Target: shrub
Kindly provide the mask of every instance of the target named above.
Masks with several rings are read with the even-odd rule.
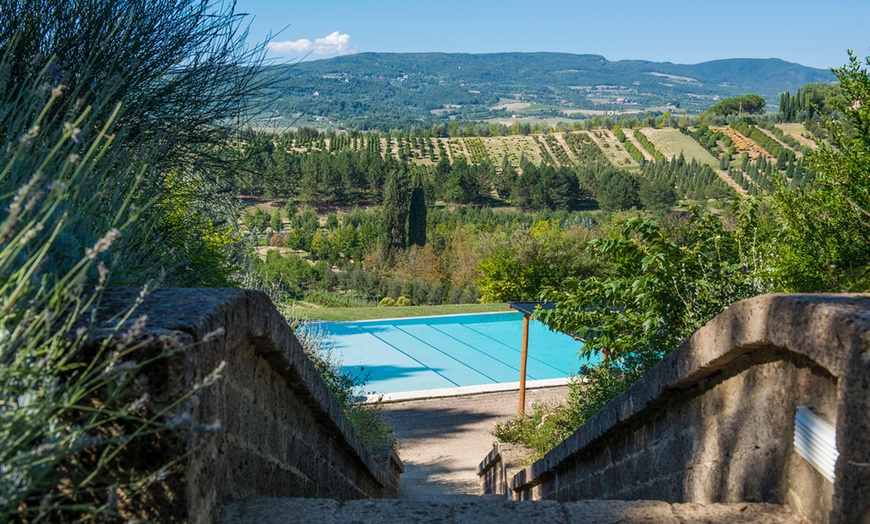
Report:
[[[653,353],[631,354],[623,358],[609,359],[596,366],[587,368],[579,375],[571,377],[569,381],[569,391],[565,402],[556,404],[534,403],[531,412],[522,417],[516,417],[495,426],[494,434],[499,441],[522,444],[530,450],[530,461],[537,460],[571,434],[605,406],[611,400],[627,389],[660,360],[661,354]]]
[[[112,276],[113,261],[119,261],[129,241],[131,226],[141,217],[117,186],[103,184],[108,177],[129,177],[142,169],[141,158],[133,159],[110,147],[110,141],[126,132],[112,118],[100,122],[88,108],[82,108],[80,116],[53,120],[47,118],[60,100],[57,88],[43,98],[37,85],[16,106],[0,99],[0,114],[8,136],[19,137],[0,150],[0,208],[6,211],[0,224],[0,309],[0,521],[73,521],[96,515],[107,517],[135,516],[136,492],[170,472],[171,466],[142,461],[143,455],[132,449],[145,436],[154,435],[170,426],[169,416],[184,399],[150,399],[146,380],[150,364],[165,355],[147,351],[137,342],[146,319],[134,319],[134,304],[119,317],[105,324],[94,324],[91,316]],[[87,217],[95,218],[114,202],[112,219],[93,220],[105,233],[86,245]],[[10,63],[0,60],[0,71]],[[123,499],[123,508],[112,503]],[[122,457],[127,467],[119,468]],[[166,356],[174,349],[165,347]]]
[[[411,300],[403,296],[399,296],[395,303],[396,306],[410,306],[411,304]]]
[[[291,316],[287,319],[296,327],[296,334],[304,350],[326,383],[329,390],[340,405],[367,449],[375,453],[376,458],[380,459],[384,458],[382,452],[387,449],[395,449],[397,445],[393,429],[385,420],[379,403],[363,403],[355,402],[357,394],[362,394],[367,377],[346,371],[337,357],[333,340],[325,336],[317,324],[311,324]]]
[[[125,201],[139,209],[141,217],[128,226],[133,241],[120,250],[114,274],[126,284],[142,284],[149,278],[164,277],[164,283],[181,285],[226,284],[232,267],[227,250],[234,241],[228,234],[229,226],[217,226],[218,220],[236,215],[231,209],[232,192],[222,191],[235,172],[237,154],[228,139],[242,127],[248,97],[258,90],[258,65],[261,47],[247,51],[241,29],[242,16],[233,12],[233,6],[192,0],[156,0],[149,2],[38,0],[12,0],[3,4],[0,28],[0,105],[0,135],[12,140],[25,122],[33,122],[33,110],[46,108],[41,126],[70,124],[75,132],[74,143],[87,144],[105,122],[114,121],[115,138],[104,141],[102,154],[139,160],[140,170],[105,170],[96,193],[80,193],[83,200],[104,194],[102,207],[93,207],[88,217],[74,211],[70,218],[82,220],[66,232],[72,244],[89,245],[107,230],[106,224],[113,220],[118,206]],[[27,181],[8,171],[4,176],[4,189],[21,187]],[[36,130],[31,140],[35,148],[47,145],[47,135]],[[70,202],[70,210],[82,209],[84,202]],[[91,126],[80,125],[79,118],[87,118]],[[69,152],[83,156],[83,146]],[[147,191],[130,191],[135,184]]]
[[[613,132],[616,137],[619,141],[621,143],[625,143],[626,139],[626,136],[623,130],[619,127],[614,127]]]
[[[556,302],[556,309],[538,312],[537,316],[553,329],[573,333],[585,339],[583,355],[607,353],[608,357],[598,366],[585,370],[579,379],[571,380],[569,398],[562,406],[535,406],[530,417],[512,420],[496,428],[497,437],[506,441],[524,443],[539,457],[568,435],[639,378],[673,348],[733,302],[764,292],[769,284],[758,278],[757,253],[741,232],[755,231],[754,211],[739,218],[740,226],[737,231],[727,229],[718,217],[695,210],[691,214],[673,215],[658,224],[635,218],[625,221],[610,237],[592,240],[590,247],[598,257],[609,262],[609,274],[603,277],[567,280],[567,291],[545,290],[540,299]]]
[[[396,305],[396,301],[390,297],[385,297],[378,303],[378,307],[391,307]]]

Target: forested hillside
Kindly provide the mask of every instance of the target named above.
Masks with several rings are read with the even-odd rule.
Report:
[[[575,130],[561,131],[546,127],[481,127],[493,136],[474,136],[474,126],[464,130],[469,136],[443,137],[421,129],[389,132],[321,132],[307,126],[277,134],[254,131],[238,144],[252,162],[235,180],[243,196],[258,204],[243,215],[244,227],[258,246],[253,273],[280,296],[328,306],[371,304],[403,298],[416,305],[533,298],[546,286],[559,287],[567,277],[597,271],[595,265],[574,248],[612,229],[614,218],[628,212],[679,220],[694,205],[725,212],[740,199],[752,196],[766,197],[781,187],[797,187],[812,183],[816,176],[803,159],[825,141],[797,124],[785,130],[772,114],[749,118],[676,118],[663,116],[649,121],[650,127],[631,127],[641,123],[636,119],[591,119]]]
[[[797,89],[809,82],[830,82],[834,77],[829,71],[807,67],[777,59],[729,59],[689,65],[634,60],[610,61],[601,56],[557,53],[446,54],[442,53],[363,53],[271,68],[266,71],[280,98],[273,104],[265,122],[278,126],[301,120],[339,123],[360,128],[392,129],[438,121],[448,117],[472,120],[528,115],[568,118],[582,117],[590,111],[639,112],[651,110],[700,113],[722,98],[753,92],[762,96],[772,105],[778,104],[780,92]]]

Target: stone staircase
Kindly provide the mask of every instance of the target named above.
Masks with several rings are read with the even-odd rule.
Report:
[[[221,524],[433,523],[505,524],[514,522],[572,524],[599,523],[757,523],[797,523],[806,522],[781,506],[769,504],[674,504],[658,501],[594,500],[562,503],[554,501],[508,501],[505,495],[482,495],[479,460],[491,447],[492,422],[508,418],[515,410],[515,391],[444,399],[422,399],[384,405],[385,414],[395,426],[405,469],[401,479],[401,488],[394,498],[341,501],[321,498],[247,498],[225,506],[221,514]],[[565,388],[550,388],[530,392],[530,398],[540,401],[563,397],[567,392]],[[518,460],[512,460],[511,447],[503,445],[499,448],[504,467],[513,471],[521,468]]]
[[[480,459],[492,450],[492,424],[513,414],[517,400],[490,393],[447,400],[427,399],[383,407],[396,428],[401,456],[378,457],[367,450],[283,318],[263,293],[235,290],[158,290],[136,310],[149,320],[141,334],[143,347],[156,352],[186,345],[162,365],[151,402],[164,406],[221,370],[221,384],[201,389],[190,412],[191,424],[153,448],[164,450],[150,460],[178,465],[169,482],[154,482],[141,495],[161,501],[129,516],[130,520],[243,523],[490,522],[621,523],[644,522],[829,522],[833,524],[870,523],[870,435],[867,412],[870,401],[870,295],[766,295],[732,305],[665,358],[660,365],[543,458],[513,475],[511,461],[502,459],[499,467],[478,467]],[[797,422],[794,409],[807,408],[836,430],[835,474],[803,456],[793,444]],[[97,315],[99,322],[112,320],[138,297],[138,290],[115,290],[104,297]],[[771,500],[788,506],[745,502],[722,504],[668,503],[661,500]],[[477,496],[485,488],[500,486],[515,499]],[[219,431],[201,432],[194,428],[221,420]],[[494,480],[480,477],[499,470]]]
[[[444,497],[437,501],[406,499],[355,500],[344,502],[328,499],[253,498],[234,502],[223,509],[220,524],[293,524],[436,523],[477,524],[495,523],[614,524],[653,523],[659,524],[734,523],[798,524],[807,522],[779,505],[756,503],[719,504],[673,504],[657,501],[583,501],[564,503],[552,501],[508,501],[500,498],[459,496],[454,500]]]

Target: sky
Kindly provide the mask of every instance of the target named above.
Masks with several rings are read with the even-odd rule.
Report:
[[[849,48],[862,58],[870,54],[870,0],[795,0],[663,1],[647,0],[599,1],[502,0],[496,1],[450,0],[430,1],[408,0],[310,0],[302,3],[283,0],[237,0],[237,11],[250,13],[250,42],[263,42],[272,34],[268,56],[280,62],[297,60],[308,54],[306,61],[359,52],[464,52],[471,53],[547,51],[602,55],[609,60],[634,59],[691,64],[723,58],[777,58],[819,68],[839,67],[846,63]]]

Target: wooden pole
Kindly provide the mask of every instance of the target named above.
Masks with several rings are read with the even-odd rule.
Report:
[[[525,408],[526,371],[528,352],[529,319],[529,315],[524,315],[522,350],[520,376],[519,405],[519,416],[524,416]]]

